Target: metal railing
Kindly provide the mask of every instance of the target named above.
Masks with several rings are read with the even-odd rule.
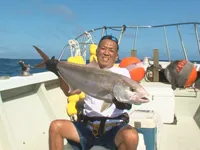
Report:
[[[122,37],[123,37],[123,33],[128,29],[134,28],[135,29],[136,29],[135,35],[133,41],[133,49],[136,49],[137,40],[138,36],[138,31],[143,28],[163,28],[163,29],[165,40],[166,49],[167,49],[168,60],[171,61],[170,52],[167,35],[166,31],[166,27],[176,27],[179,37],[182,48],[184,55],[185,59],[188,60],[188,58],[186,50],[179,27],[185,25],[194,25],[194,28],[197,45],[198,51],[200,57],[200,42],[198,32],[198,25],[200,25],[200,22],[186,22],[182,23],[166,24],[161,25],[147,26],[124,26],[126,25],[118,26],[106,26],[89,30],[81,34],[74,39],[75,40],[79,40],[82,36],[83,38],[82,42],[81,40],[80,42],[83,48],[82,50],[82,54],[84,54],[84,58],[86,58],[86,47],[83,46],[88,44],[95,43],[91,40],[86,41],[87,35],[90,35],[89,37],[91,38],[91,34],[99,30],[102,30],[101,36],[105,35],[105,32],[108,30],[119,31],[119,45]],[[61,59],[64,53],[69,46],[69,44],[67,44],[63,49],[60,55],[59,60]]]

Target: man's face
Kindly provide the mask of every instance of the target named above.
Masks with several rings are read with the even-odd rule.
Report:
[[[105,39],[103,40],[102,40],[97,49],[97,53],[96,53],[98,61],[98,63],[101,69],[102,68],[109,68],[113,66],[115,62],[118,58],[118,55],[117,44],[113,41],[109,39]]]

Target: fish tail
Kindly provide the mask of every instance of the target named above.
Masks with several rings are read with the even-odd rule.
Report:
[[[43,59],[43,61],[39,64],[35,65],[34,68],[44,68],[47,66],[45,64],[48,59],[49,61],[49,58],[42,50],[37,47],[33,45],[33,46]]]

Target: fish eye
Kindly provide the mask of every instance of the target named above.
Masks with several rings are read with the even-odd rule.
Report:
[[[134,87],[130,87],[130,91],[133,92],[135,91],[135,88]]]

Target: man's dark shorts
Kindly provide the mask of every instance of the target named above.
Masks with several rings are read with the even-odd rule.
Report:
[[[115,150],[117,149],[114,141],[115,137],[117,133],[122,127],[127,126],[127,124],[126,123],[122,123],[119,125],[114,127],[108,131],[100,137],[95,137],[92,133],[90,129],[86,126],[85,125],[84,123],[80,122],[75,122],[73,123],[78,132],[80,139],[80,144],[72,141],[70,140],[68,140],[68,143],[72,146],[73,150],[88,150],[94,146],[95,145],[102,146],[111,150]]]

